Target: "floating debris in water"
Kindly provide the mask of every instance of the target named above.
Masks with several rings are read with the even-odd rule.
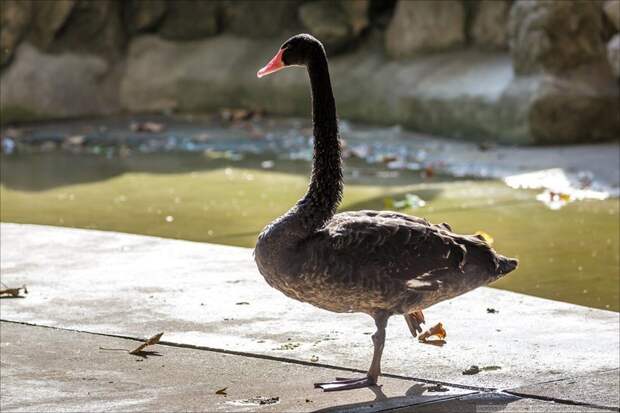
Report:
[[[426,204],[426,202],[418,196],[414,194],[406,194],[404,200],[396,201],[392,198],[384,198],[384,207],[387,209],[392,209],[399,210],[403,209],[410,208],[414,209],[424,207]]]
[[[225,108],[219,112],[220,117],[223,121],[230,122],[235,122],[249,120],[257,120],[263,117],[264,112],[261,110],[252,110],[240,108],[235,109]]]
[[[550,169],[509,176],[504,178],[504,182],[510,187],[520,189],[544,189],[544,191],[536,196],[536,199],[543,203],[549,208],[556,211],[571,202],[578,200],[592,199],[597,200],[604,200],[610,197],[610,192],[602,188],[598,188],[594,181],[591,173],[583,171],[576,175],[569,175],[563,170],[559,168]]]
[[[209,149],[204,152],[205,157],[209,159],[222,159],[234,161],[239,161],[244,159],[244,156],[242,154],[234,152],[230,150],[224,151],[218,151]]]
[[[83,135],[76,135],[72,136],[66,137],[63,143],[66,145],[73,146],[80,146],[84,144],[85,140],[85,136]]]
[[[163,132],[166,126],[162,123],[148,121],[146,122],[132,122],[130,125],[130,130],[134,132],[159,133]]]
[[[539,201],[545,204],[549,209],[554,210],[558,210],[574,200],[574,199],[570,194],[555,192],[556,191],[545,190],[545,191],[537,195],[536,198]]]
[[[2,140],[1,144],[2,152],[8,155],[12,154],[15,150],[16,146],[15,142],[12,138],[8,137],[3,137]]]
[[[266,169],[271,169],[273,168],[275,164],[274,161],[270,160],[266,160],[261,162],[261,168]]]

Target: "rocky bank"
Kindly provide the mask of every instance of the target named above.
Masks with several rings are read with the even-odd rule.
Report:
[[[505,143],[540,144],[617,139],[620,134],[620,0],[453,0],[445,1],[315,0],[265,1],[227,0],[127,1],[60,0],[52,2],[5,0],[1,4],[0,100],[3,124],[31,119],[164,111],[195,112],[230,107],[260,108],[274,114],[307,116],[309,110],[307,78],[303,70],[288,70],[259,81],[255,74],[288,36],[304,30],[323,40],[328,51],[340,117],[379,124],[401,124],[414,130],[473,140],[492,140]]]

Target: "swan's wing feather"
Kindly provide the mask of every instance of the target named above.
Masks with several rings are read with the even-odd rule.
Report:
[[[484,242],[474,237],[455,234],[451,232],[446,224],[434,225],[424,219],[391,212],[361,211],[357,212],[337,214],[322,231],[322,242],[328,245],[329,254],[337,255],[340,260],[353,260],[359,277],[381,275],[396,279],[407,281],[412,289],[419,290],[438,289],[440,284],[439,280],[449,274],[460,274],[468,257],[468,250],[476,249],[491,250]]]

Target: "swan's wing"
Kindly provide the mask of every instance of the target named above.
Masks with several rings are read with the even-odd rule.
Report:
[[[467,260],[471,259],[492,265],[489,254],[491,250],[487,244],[473,236],[465,236],[452,233],[447,225],[434,225],[423,219],[391,212],[359,211],[361,212],[337,214],[321,232],[319,242],[324,245],[324,262],[349,261],[350,267],[358,277],[375,277],[380,275],[395,279],[406,281],[412,289],[420,290],[439,289],[439,280],[449,274],[461,274]]]
[[[334,222],[347,221],[353,218],[368,218],[387,219],[391,219],[421,224],[449,231],[453,229],[446,223],[436,224],[432,224],[426,219],[414,216],[391,211],[359,210],[361,211],[354,211],[341,213],[334,216]]]

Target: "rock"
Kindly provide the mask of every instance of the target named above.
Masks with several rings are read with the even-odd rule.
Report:
[[[354,36],[358,36],[369,24],[369,14],[370,0],[344,0],[340,2],[341,6],[345,11],[348,17],[349,23],[352,29]]]
[[[616,78],[620,78],[620,34],[615,34],[612,38],[607,45],[607,54],[609,63]]]
[[[60,0],[56,1],[44,1],[34,2],[33,12],[34,16],[30,39],[35,44],[42,49],[46,49],[53,41],[57,33],[66,23],[76,3],[76,0]]]
[[[7,0],[0,2],[0,67],[6,65],[12,57],[15,49],[27,31],[31,18],[31,12],[32,10],[30,2],[14,0]]]
[[[605,59],[605,48],[601,37],[602,27],[602,15],[598,3],[593,1],[565,0],[561,1],[549,0],[517,0],[511,10],[509,20],[509,43],[515,71],[519,74],[530,74],[542,70],[553,73],[559,73],[583,64],[597,64]]]
[[[177,0],[168,4],[168,10],[159,30],[160,35],[166,39],[179,40],[193,40],[216,35],[219,31],[219,2],[211,0]]]
[[[464,24],[464,10],[463,5],[460,1],[452,0],[435,1],[431,0],[405,1],[400,0],[397,4],[395,12],[386,34],[386,50],[390,56],[397,58],[413,56],[421,52],[446,50],[463,45],[465,41]]]
[[[309,33],[320,39],[323,43],[328,53],[334,53],[343,50],[351,41],[354,37],[354,32],[349,20],[349,16],[340,3],[329,0],[321,0],[313,2],[305,3],[299,8],[299,17],[303,25]]]
[[[471,36],[475,45],[486,49],[508,49],[507,27],[508,21],[508,16],[511,4],[509,0],[481,0],[478,4],[478,8],[475,14],[471,31]]]
[[[329,59],[340,118],[382,124],[399,124],[419,131],[472,140],[485,140],[513,144],[587,142],[619,134],[614,113],[618,103],[618,87],[602,69],[590,73],[586,70],[567,77],[558,77],[541,74],[524,77],[514,75],[510,56],[505,53],[491,53],[472,50],[450,52],[400,61],[388,61],[380,51],[359,50]],[[129,48],[129,58],[121,89],[121,102],[124,109],[133,112],[149,112],[167,110],[192,111],[215,111],[223,107],[259,108],[273,114],[297,116],[308,116],[310,112],[307,74],[300,68],[291,68],[260,80],[256,80],[255,71],[273,55],[273,40],[247,39],[224,35],[180,45],[151,36],[143,36],[132,41]]]
[[[119,70],[112,70],[108,62],[100,56],[70,53],[54,54],[44,54],[25,41],[17,48],[13,62],[2,74],[0,81],[0,104],[3,115],[3,122],[11,122],[11,118],[6,114],[31,114],[37,117],[63,117],[113,113],[119,111],[118,94]]]
[[[153,29],[163,18],[167,9],[167,3],[163,0],[129,0],[125,2],[125,16],[126,24],[130,33],[137,33],[147,31]]]
[[[553,77],[541,75],[536,90],[532,95],[527,118],[530,132],[535,139],[535,143],[548,144],[584,142],[617,139],[620,134],[620,96],[618,84],[612,77],[608,64],[605,62],[596,66],[592,65],[584,66],[568,74]]]
[[[53,8],[56,2],[35,2],[35,12],[39,26],[47,28],[40,33],[46,33],[44,37],[38,36],[34,39],[34,43],[43,50],[55,53],[66,52],[64,51],[104,55],[108,59],[120,58],[126,41],[126,34],[121,19],[121,2],[90,0],[79,0],[72,3],[66,3],[65,9],[60,9],[60,2]],[[44,25],[49,8],[58,14],[53,24]]]
[[[616,30],[620,32],[620,0],[608,0],[604,2],[603,8],[606,16],[608,20],[612,22]]]
[[[255,37],[269,37],[278,35],[294,27],[297,20],[297,10],[299,6],[299,0],[290,0],[286,1],[276,0],[264,0],[260,1],[252,0],[238,0],[233,2],[223,2],[221,5],[224,30],[240,35]]]

